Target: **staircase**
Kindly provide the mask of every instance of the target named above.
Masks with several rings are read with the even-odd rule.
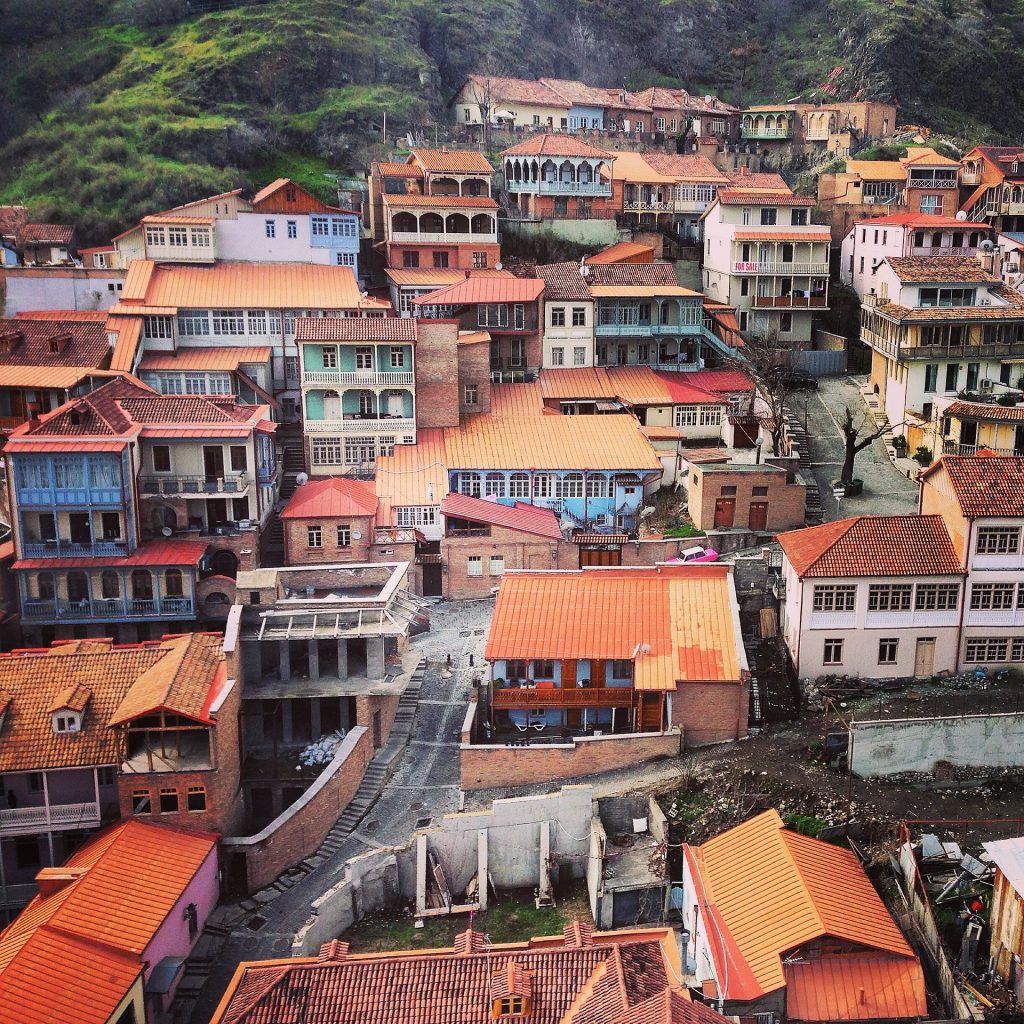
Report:
[[[421,660],[411,675],[409,683],[400,698],[393,726],[387,743],[377,751],[367,767],[359,788],[341,816],[332,828],[316,853],[318,857],[325,858],[334,855],[351,835],[375,803],[398,761],[410,737],[413,727],[419,692],[423,681],[425,662]]]
[[[819,488],[814,479],[811,469],[808,434],[800,423],[787,418],[786,425],[786,433],[798,455],[801,475],[806,483],[805,522],[809,525],[816,525],[823,521],[824,515]]]
[[[280,492],[280,501],[285,502],[291,498],[297,488],[296,478],[298,474],[306,471],[303,441],[301,431],[288,431],[279,438],[279,457],[282,467],[282,478]]]

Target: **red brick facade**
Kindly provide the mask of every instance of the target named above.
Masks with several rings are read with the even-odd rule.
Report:
[[[711,683],[681,683],[672,695],[672,724],[682,728],[687,748],[737,739],[747,734],[749,702],[749,680],[739,682]]]
[[[440,244],[426,245],[414,243],[387,243],[388,266],[397,269],[431,269],[435,267],[435,253],[446,254],[447,262],[441,257],[443,266],[448,269],[470,270],[479,269],[493,269],[501,258],[499,244],[473,242],[463,245],[444,245]],[[415,255],[411,264],[407,262],[407,253]]]
[[[284,531],[284,565],[294,565],[312,563],[334,564],[353,561],[358,562],[372,561],[374,557],[373,544],[373,516],[345,516],[338,517],[285,518],[281,520]],[[341,547],[338,542],[338,525],[349,526],[349,546]],[[309,527],[320,527],[320,547],[310,547]]]
[[[458,348],[458,326],[456,321],[440,320],[419,320],[415,355],[417,389],[416,400],[418,429],[459,426]]]

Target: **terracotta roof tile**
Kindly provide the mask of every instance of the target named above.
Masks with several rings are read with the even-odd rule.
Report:
[[[442,500],[439,513],[444,517],[464,519],[548,538],[557,541],[563,538],[557,517],[551,510],[519,502],[510,505],[494,500],[475,498],[449,491]]]
[[[985,421],[1024,421],[1024,405],[1005,406],[995,403],[983,403],[977,402],[955,401],[944,411],[945,415],[963,419]]]
[[[630,287],[679,287],[679,281],[673,264],[665,262],[657,262],[637,264],[622,263],[606,264],[592,264],[587,262],[588,274],[586,279],[590,285],[604,286],[619,285]]]
[[[902,283],[998,283],[1000,279],[983,268],[979,260],[973,257],[949,256],[932,256],[928,257],[888,257],[887,262]]]
[[[879,312],[898,321],[919,322],[967,321],[1008,320],[1018,322],[1024,314],[1024,294],[1008,287],[989,284],[988,289],[989,293],[1002,299],[1007,305],[970,306],[960,307],[907,307],[891,303],[881,303],[873,308]]]
[[[943,456],[935,466],[929,468],[923,475],[926,479],[942,468],[947,475],[955,497],[964,515],[968,517],[1005,516],[1024,516],[1024,457],[998,455],[986,453],[973,456]]]
[[[501,152],[501,158],[520,156],[583,157],[608,161],[615,159],[615,155],[600,149],[570,134],[537,133],[524,141]]]
[[[894,515],[890,516],[861,516],[780,534],[777,539],[799,577],[903,576],[960,574],[960,564],[942,518],[937,515]]]
[[[410,155],[409,164],[418,163],[428,172],[441,172],[491,174],[494,170],[483,154],[473,150],[450,150],[422,149],[416,148]]]
[[[546,300],[585,301],[592,301],[586,280],[580,270],[580,265],[574,261],[535,267],[537,276],[545,282],[545,296]]]
[[[716,167],[708,157],[697,154],[682,154],[648,153],[645,158],[656,170],[683,181],[713,182],[723,184],[729,181],[728,176]]]
[[[560,659],[597,658],[635,661],[634,685],[639,690],[675,690],[677,683],[707,681],[738,682],[745,667],[734,608],[735,598],[731,573],[726,566],[704,565],[631,569],[552,572],[509,572],[502,578],[485,652],[486,659]],[[650,647],[646,653],[636,653],[640,643]]]
[[[780,193],[786,195],[790,194],[790,189],[782,176],[773,172],[764,172],[744,173],[740,171],[728,172],[724,172],[730,183],[732,190],[746,191],[750,190]]]
[[[569,104],[567,99],[540,81],[488,75],[473,74],[467,77],[467,82],[471,82],[480,89],[489,89],[492,105],[508,102],[567,108]]]
[[[329,317],[296,317],[295,341],[388,341],[415,342],[417,337],[417,323],[415,319],[395,317],[368,317],[364,318],[350,317],[335,318]]]
[[[20,244],[25,245],[41,243],[54,243],[66,245],[71,243],[75,229],[73,225],[62,224],[26,223],[21,233]]]
[[[106,365],[110,350],[102,320],[75,318],[64,319],[60,312],[53,312],[53,319],[27,318],[0,319],[0,337],[12,335],[16,343],[10,351],[0,351],[0,368],[16,366],[98,368]],[[51,351],[51,340],[58,340],[59,352]]]
[[[718,394],[727,394],[754,391],[754,385],[751,379],[744,373],[738,370],[699,370],[686,375],[686,382],[699,389]]]
[[[424,175],[422,168],[406,163],[378,162],[373,165],[382,177],[394,177],[416,179],[422,179]]]
[[[381,198],[386,205],[401,207],[430,207],[446,209],[473,209],[496,210],[498,205],[493,198],[482,196],[475,197],[471,196],[414,195],[402,195],[385,193]]]
[[[743,191],[740,186],[735,186],[731,189],[718,191],[718,199],[725,205],[741,205],[758,206],[765,205],[794,206],[813,207],[817,201],[813,198],[796,196],[789,192],[777,192]]]
[[[297,489],[280,515],[281,519],[358,517],[374,516],[378,503],[373,482],[336,477],[307,481]]]
[[[586,106],[603,108],[607,101],[607,95],[604,89],[590,86],[575,80],[565,80],[543,77],[539,81],[575,106]]]

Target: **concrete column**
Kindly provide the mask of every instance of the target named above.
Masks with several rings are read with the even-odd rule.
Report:
[[[318,680],[320,675],[319,670],[319,659],[318,642],[315,638],[308,641],[308,671],[310,680]]]
[[[481,910],[486,910],[488,903],[488,841],[489,835],[488,830],[485,828],[478,831],[478,865],[477,869],[478,889],[478,902]]]
[[[289,640],[279,640],[279,677],[282,682],[290,681],[291,677],[289,644]]]
[[[312,737],[315,739],[322,735],[321,718],[321,700],[326,699],[334,699],[332,698],[310,698],[310,711],[311,729]]]
[[[381,679],[385,675],[384,652],[384,637],[367,637],[367,679]]]
[[[282,700],[280,703],[280,708],[282,728],[282,742],[289,744],[293,742],[293,718],[292,714],[293,702],[290,700]]]
[[[338,638],[337,643],[338,669],[337,674],[339,679],[345,679],[348,675],[348,656],[347,639],[343,638]]]

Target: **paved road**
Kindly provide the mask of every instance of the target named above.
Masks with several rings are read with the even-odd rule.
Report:
[[[803,391],[794,397],[791,407],[794,418],[802,422],[806,419],[812,471],[819,485],[826,519],[832,520],[858,514],[890,514],[911,513],[917,510],[917,485],[893,465],[880,438],[857,455],[854,474],[864,480],[864,492],[860,497],[843,498],[838,504],[832,493],[832,483],[839,478],[845,451],[844,439],[839,425],[843,420],[847,407],[853,411],[855,422],[864,421],[866,433],[875,428],[853,377],[821,378],[817,392]]]
[[[456,604],[441,603],[431,607],[432,630],[412,640],[412,648],[421,652],[428,661],[410,741],[392,778],[357,829],[331,857],[259,911],[267,923],[254,933],[242,923],[228,936],[191,1017],[192,1022],[208,1021],[240,961],[290,956],[292,938],[308,917],[311,902],[341,879],[347,859],[373,848],[403,843],[420,826],[458,808],[459,757],[458,749],[471,681],[483,673],[483,652],[493,601]]]

